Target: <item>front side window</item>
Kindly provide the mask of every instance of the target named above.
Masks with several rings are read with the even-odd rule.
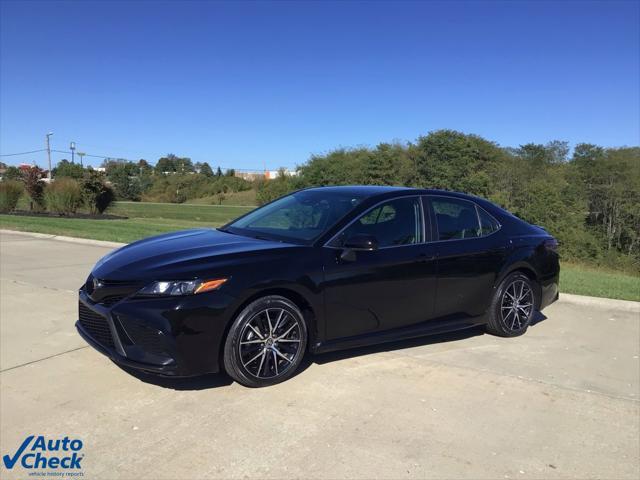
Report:
[[[337,236],[335,240],[331,242],[331,246],[343,246],[347,239],[359,234],[371,235],[377,240],[379,248],[414,244],[422,242],[422,218],[420,200],[413,197],[392,200],[379,205],[365,213]]]
[[[446,240],[475,238],[479,237],[481,232],[475,205],[474,203],[459,199],[439,197],[431,197],[431,203],[435,218],[438,230],[438,240]]]

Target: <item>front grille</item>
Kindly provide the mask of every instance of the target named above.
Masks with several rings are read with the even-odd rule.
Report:
[[[80,301],[79,304],[79,322],[88,334],[96,341],[104,346],[114,349],[115,346],[109,325],[106,318],[90,309]]]
[[[126,295],[115,295],[111,296],[108,296],[97,302],[105,306],[111,306],[117,303],[127,297]]]
[[[160,355],[165,354],[166,349],[163,340],[163,336],[161,331],[140,324],[127,318],[119,317],[128,335],[134,344],[139,346],[149,353]]]
[[[141,289],[144,285],[137,282],[108,280],[95,278],[91,273],[85,282],[84,289],[91,301],[109,307],[134,294]]]

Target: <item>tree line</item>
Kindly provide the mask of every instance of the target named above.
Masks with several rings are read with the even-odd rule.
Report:
[[[589,262],[640,272],[640,147],[607,148],[587,143],[577,145],[571,153],[567,142],[553,141],[546,144],[526,144],[516,148],[505,148],[481,137],[450,130],[442,130],[429,133],[408,144],[382,143],[374,147],[340,148],[321,155],[315,155],[300,167],[298,177],[281,176],[265,185],[258,193],[258,199],[263,203],[295,189],[311,186],[358,184],[398,185],[459,191],[487,198],[528,222],[542,226],[559,239],[563,258]]]
[[[102,179],[78,165],[65,160],[59,163],[53,173],[54,178],[67,177],[74,179],[91,194],[92,189],[104,192],[111,188],[117,199],[138,200],[181,203],[193,199],[210,198],[221,204],[229,193],[253,190],[260,205],[294,190],[314,186],[357,184],[398,185],[459,191],[487,198],[528,222],[542,226],[559,239],[563,258],[640,272],[640,147],[606,148],[591,144],[578,144],[571,153],[567,142],[554,141],[544,144],[529,143],[515,148],[506,148],[479,136],[451,130],[438,130],[407,143],[382,143],[374,147],[340,148],[313,157],[298,167],[297,176],[279,175],[277,179],[249,181],[236,177],[233,170],[212,169],[208,163],[193,163],[190,158],[168,154],[153,165],[146,161],[108,160],[103,165],[106,171]],[[43,196],[37,192],[41,187],[35,174],[26,177],[27,191],[35,192],[36,204]],[[9,167],[3,176],[4,180],[25,175],[13,167]]]

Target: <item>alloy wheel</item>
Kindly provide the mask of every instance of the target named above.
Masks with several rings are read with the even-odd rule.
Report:
[[[534,299],[533,292],[530,286],[523,280],[519,279],[514,281],[505,288],[501,302],[501,317],[504,327],[511,331],[518,331],[527,326],[529,320],[533,311]]]
[[[261,379],[275,378],[282,375],[289,370],[301,352],[301,330],[299,320],[284,308],[266,308],[253,315],[249,321],[243,327],[238,345],[240,360],[245,371],[256,378]]]

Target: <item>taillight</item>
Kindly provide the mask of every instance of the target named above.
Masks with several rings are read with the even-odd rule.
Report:
[[[543,243],[544,248],[548,251],[557,252],[558,246],[558,242],[555,238],[546,239]]]

